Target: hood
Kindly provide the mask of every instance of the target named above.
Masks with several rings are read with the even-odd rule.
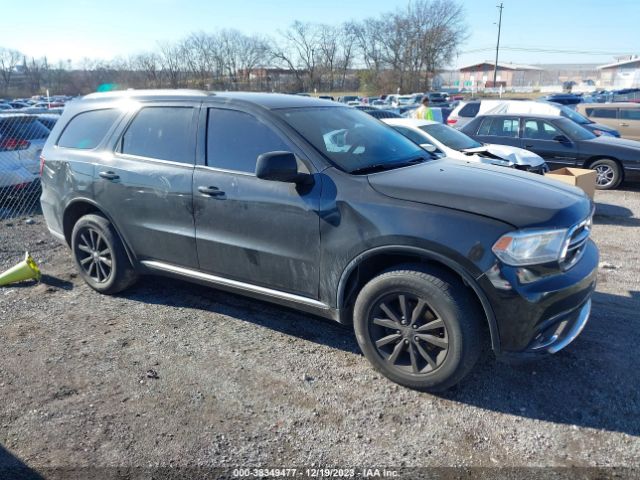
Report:
[[[481,147],[466,149],[462,152],[473,153],[483,156],[481,155],[486,152],[486,153],[490,154],[486,156],[494,156],[512,163],[516,165],[524,165],[536,167],[542,165],[545,161],[538,155],[525,149],[504,145],[486,144]]]
[[[605,132],[614,132],[619,133],[616,129],[609,126],[597,123],[593,122],[595,123],[590,123],[586,125],[581,126],[586,127],[591,130],[601,130]]]
[[[587,141],[609,146],[607,147],[615,147],[632,148],[637,150],[640,155],[640,141],[633,140],[608,136],[599,136],[595,138]]]
[[[368,175],[369,184],[378,192],[389,197],[464,211],[496,219],[520,228],[529,227],[570,227],[588,216],[591,209],[591,202],[585,194],[577,188],[536,175],[508,168],[449,159],[431,161],[417,165]]]

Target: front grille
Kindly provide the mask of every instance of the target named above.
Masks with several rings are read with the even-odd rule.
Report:
[[[582,256],[586,247],[591,232],[593,212],[592,212],[587,219],[578,224],[571,229],[566,243],[565,252],[561,265],[565,270],[570,268],[578,262]]]

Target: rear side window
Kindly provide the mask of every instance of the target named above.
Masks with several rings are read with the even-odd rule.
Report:
[[[237,111],[211,108],[208,112],[207,155],[207,166],[228,170],[250,173],[255,173],[257,158],[261,154],[273,151],[291,151],[290,147],[270,128],[251,115]]]
[[[58,141],[58,146],[67,148],[84,149],[94,149],[102,140],[108,131],[120,114],[119,110],[113,109],[104,109],[84,112],[73,117],[64,130]]]
[[[27,117],[18,117],[16,118],[11,118],[4,121],[0,120],[0,140],[7,140],[11,139],[16,140],[31,140],[46,139],[51,131],[37,120]]]
[[[515,118],[485,117],[479,129],[478,135],[509,137],[518,137],[519,125],[519,119]]]
[[[475,117],[478,113],[480,108],[480,103],[478,102],[471,102],[467,104],[459,111],[458,116],[463,117],[467,117],[471,118]]]
[[[591,113],[590,117],[593,118],[602,118],[615,119],[617,115],[616,116],[617,112],[616,109],[598,108],[594,108]]]
[[[621,119],[636,120],[640,120],[640,109],[620,109],[619,114]]]
[[[123,135],[120,151],[125,154],[189,164],[193,164],[195,157],[195,139],[193,133],[193,107],[146,107],[140,110]]]

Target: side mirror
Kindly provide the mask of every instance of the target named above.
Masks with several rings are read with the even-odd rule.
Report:
[[[437,150],[435,146],[431,144],[427,143],[422,143],[424,144],[420,144],[419,146],[428,152],[433,153]]]
[[[298,173],[298,167],[296,158],[294,154],[290,152],[280,151],[274,151],[259,155],[257,160],[256,169],[256,176],[261,179],[265,180],[278,181],[288,183],[297,183],[306,175]]]
[[[565,143],[570,143],[570,139],[564,135],[562,134],[560,134],[553,137],[553,140],[558,142]]]

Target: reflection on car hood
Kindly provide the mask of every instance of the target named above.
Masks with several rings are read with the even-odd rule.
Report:
[[[631,148],[636,149],[640,151],[640,141],[633,140],[621,138],[617,138],[612,136],[599,136],[587,141],[597,143],[618,147]]]
[[[462,152],[473,153],[480,155],[487,151],[491,156],[495,156],[517,165],[538,166],[542,165],[544,161],[540,156],[527,150],[511,146],[491,144],[486,144],[481,147],[466,149]]]
[[[591,202],[580,189],[540,176],[508,168],[444,158],[417,165],[369,175],[368,179],[372,187],[380,193],[393,198],[450,208],[490,217],[518,227],[569,227],[586,218],[590,212]]]

